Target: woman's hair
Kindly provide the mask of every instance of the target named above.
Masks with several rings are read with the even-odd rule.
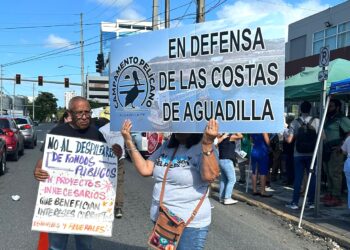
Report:
[[[186,148],[189,148],[193,146],[194,145],[198,144],[201,140],[203,136],[203,134],[201,133],[199,134],[191,134],[187,139],[185,144]],[[175,138],[175,134],[177,133],[172,133],[172,134],[169,140],[167,147],[170,148],[174,148],[178,146],[179,145],[179,141]]]
[[[63,114],[59,120],[59,123],[64,123],[65,117],[66,119],[69,115],[69,112],[66,110]]]

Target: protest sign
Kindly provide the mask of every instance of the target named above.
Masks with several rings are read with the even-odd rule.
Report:
[[[220,132],[276,132],[283,131],[285,42],[283,32],[278,31],[274,32],[267,27],[261,27],[254,25],[247,27],[235,27],[228,21],[222,20],[184,26],[179,28],[155,31],[127,37],[113,41],[111,46],[110,69],[111,128],[116,131],[120,129],[125,119],[130,119],[133,124],[133,131],[194,132],[203,132],[208,120],[214,117],[219,123]]]
[[[32,230],[58,233],[108,236],[112,235],[113,216],[116,190],[117,174],[117,160],[111,148],[105,143],[89,140],[48,134],[46,140],[42,168],[49,172],[50,177],[44,182],[40,182],[32,224]]]

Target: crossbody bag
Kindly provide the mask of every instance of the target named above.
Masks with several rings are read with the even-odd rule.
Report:
[[[193,211],[190,218],[186,222],[168,209],[163,205],[163,201],[165,186],[167,175],[178,148],[176,148],[167,167],[165,171],[161,189],[159,205],[159,215],[154,227],[148,240],[148,245],[154,249],[161,250],[167,249],[176,250],[178,243],[185,228],[192,221],[196,215],[204,200],[207,192],[204,193],[196,207]]]

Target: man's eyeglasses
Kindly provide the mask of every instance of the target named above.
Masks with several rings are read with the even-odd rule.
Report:
[[[71,111],[71,112],[75,117],[80,118],[82,118],[85,114],[85,117],[90,118],[92,114],[92,111]]]

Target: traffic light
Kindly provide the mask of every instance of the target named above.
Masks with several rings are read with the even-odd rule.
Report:
[[[16,74],[15,80],[16,84],[20,84],[21,82],[21,75],[20,74]]]
[[[39,86],[43,86],[43,76],[38,76],[38,84]]]
[[[65,88],[69,88],[69,78],[64,78],[64,84]]]
[[[96,65],[96,72],[102,73],[102,72],[104,68],[104,57],[103,53],[99,53],[97,56]]]

